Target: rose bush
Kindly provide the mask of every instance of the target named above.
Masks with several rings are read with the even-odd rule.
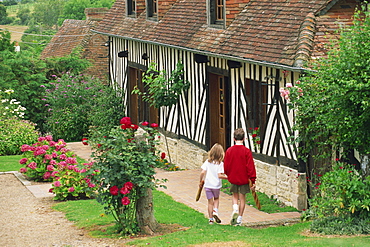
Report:
[[[356,170],[353,165],[348,164],[338,161],[334,165],[331,171],[322,174],[316,174],[314,185],[314,194],[313,198],[309,199],[310,208],[303,213],[303,218],[313,218],[314,220],[311,226],[311,231],[327,234],[370,234],[370,176],[363,180],[360,173]],[[356,221],[359,225],[365,227],[347,227]]]
[[[95,160],[94,169],[98,169],[100,173],[92,177],[93,182],[98,185],[98,201],[104,205],[107,213],[111,213],[114,217],[119,231],[124,234],[134,234],[141,228],[139,210],[139,202],[142,198],[147,196],[148,190],[155,186],[154,174],[154,170],[158,156],[155,146],[157,143],[157,135],[156,124],[144,123],[143,127],[145,131],[140,134],[137,125],[132,124],[129,117],[125,117],[120,120],[120,125],[113,128],[107,133],[94,134],[94,138],[90,138],[90,143],[96,150],[93,154]],[[150,213],[146,210],[145,213]]]

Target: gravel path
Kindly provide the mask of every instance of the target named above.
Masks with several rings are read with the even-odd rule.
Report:
[[[122,246],[123,242],[118,240],[102,239],[98,239],[89,237],[87,231],[77,228],[69,221],[65,218],[63,213],[52,210],[51,206],[55,203],[51,197],[47,198],[35,198],[19,180],[12,174],[0,174],[0,247],[21,247],[30,246],[35,247],[58,246],[81,247]]]

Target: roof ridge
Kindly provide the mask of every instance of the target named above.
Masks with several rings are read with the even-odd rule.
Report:
[[[294,57],[294,66],[299,67],[303,67],[303,63],[304,61],[308,61],[314,45],[314,41],[316,26],[316,19],[314,13],[310,12],[312,13],[308,13],[302,23],[299,31],[298,40],[296,48],[296,53]]]

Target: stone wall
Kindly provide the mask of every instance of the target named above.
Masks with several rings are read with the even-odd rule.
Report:
[[[278,166],[274,164],[269,164],[255,159],[255,163],[257,174],[257,190],[264,193],[269,196],[274,198],[288,206],[292,206],[300,210],[307,208],[306,179],[306,175],[303,173],[299,173],[295,170],[291,168],[283,166]],[[207,151],[183,139],[171,138],[166,137],[170,151],[171,161],[182,169],[199,169],[202,164],[208,157]],[[167,161],[169,159],[164,136],[162,134],[160,141],[159,150],[166,153]]]

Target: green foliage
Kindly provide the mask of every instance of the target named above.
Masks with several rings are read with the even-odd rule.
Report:
[[[329,157],[332,153],[330,146],[335,148],[356,149],[362,154],[370,153],[370,112],[370,76],[368,72],[370,68],[370,12],[364,11],[355,11],[353,26],[339,28],[340,38],[331,46],[327,57],[314,61],[312,66],[314,70],[303,77],[293,88],[291,84],[287,89],[281,89],[282,96],[290,100],[291,107],[297,110],[295,128],[299,133],[297,141],[305,144],[301,152],[304,155],[315,149],[318,157]],[[307,156],[301,156],[305,161]]]
[[[95,192],[97,188],[95,184],[91,183],[91,177],[98,173],[98,171],[94,171],[87,175],[93,164],[92,162],[88,163],[78,164],[76,158],[68,159],[64,162],[59,162],[57,165],[57,173],[53,173],[54,180],[52,184],[52,188],[53,189],[49,190],[55,194],[54,199],[60,201],[75,199],[82,199],[91,198],[95,196]]]
[[[35,25],[31,20],[29,24],[29,28],[26,30],[22,36],[21,51],[28,50],[36,54],[41,54],[42,51],[56,33],[56,30],[46,29],[42,27],[39,25]],[[48,67],[52,69],[52,67],[48,66]]]
[[[21,120],[17,118],[0,118],[0,155],[10,155],[21,154],[21,146],[24,144],[32,144],[35,139],[39,136],[39,133],[36,131],[35,124],[25,120]]]
[[[146,127],[144,132],[140,135],[136,134],[138,127],[137,125],[132,125],[129,117],[125,117],[120,120],[121,125],[111,129],[110,133],[104,132],[92,139],[90,143],[97,143],[97,150],[93,154],[95,160],[94,169],[98,169],[101,172],[92,178],[95,183],[101,185],[98,189],[98,201],[104,205],[106,212],[113,215],[120,230],[124,234],[132,234],[138,231],[138,223],[136,217],[136,203],[139,198],[144,196],[148,188],[154,188],[154,169],[157,159],[155,147],[157,142],[155,128],[150,127]]]
[[[353,165],[345,164],[341,162],[337,162],[333,167],[332,171],[327,172],[323,175],[317,174],[318,178],[318,182],[314,185],[315,187],[314,196],[309,200],[310,208],[302,214],[303,219],[312,218],[314,219],[311,226],[312,231],[324,234],[369,234],[370,230],[369,224],[370,214],[370,176],[363,180],[360,174],[355,170]]]
[[[166,71],[159,71],[155,68],[158,66],[154,63],[151,63],[143,78],[143,84],[147,87],[147,91],[141,92],[139,88],[135,88],[132,93],[134,94],[138,94],[143,96],[144,101],[149,102],[151,106],[158,108],[165,106],[171,106],[177,103],[178,99],[183,91],[187,90],[190,86],[189,82],[183,79],[184,70],[183,72],[184,65],[178,62],[176,66],[176,69],[172,71],[169,78]]]
[[[85,59],[81,58],[81,48],[77,47],[71,52],[71,53],[65,56],[61,57],[50,57],[45,60],[46,61],[46,65],[48,69],[47,76],[48,79],[55,79],[54,76],[60,77],[66,72],[68,72],[72,74],[77,75],[84,72],[87,68],[91,66],[91,62]]]
[[[31,18],[31,10],[28,8],[20,8],[17,13],[17,19],[18,17],[20,21],[19,22],[20,25],[28,25],[29,22]]]
[[[349,165],[341,162],[338,162],[333,165],[332,171],[327,172],[323,175],[318,175],[318,181],[315,185],[315,189],[313,198],[309,200],[310,208],[305,214],[315,218],[324,218],[330,216],[341,216],[339,217],[347,216],[365,218],[370,216],[370,176],[363,180],[359,172],[355,170],[353,165]]]
[[[10,24],[13,20],[13,18],[9,17],[8,16],[6,9],[6,7],[2,4],[0,4],[0,23],[1,25],[5,25]]]
[[[48,131],[58,138],[62,138],[68,141],[72,141],[81,140],[84,136],[88,136],[90,127],[94,127],[95,130],[109,130],[119,121],[119,117],[123,110],[123,106],[121,102],[120,92],[114,90],[111,86],[103,84],[99,79],[87,76],[81,75],[76,76],[70,73],[65,73],[59,78],[54,74],[55,81],[45,86],[46,90],[44,101],[47,108],[48,114],[46,118],[46,125]]]
[[[366,234],[370,233],[370,218],[357,218],[346,216],[330,216],[328,217],[314,220],[310,226],[310,230],[317,233],[327,235],[345,235]]]
[[[40,24],[48,29],[58,29],[58,20],[63,10],[64,5],[66,1],[54,0],[38,0],[34,5],[34,9],[32,14],[32,18],[36,21],[34,22]]]
[[[16,52],[2,51],[4,52],[0,52],[0,61],[2,65],[0,67],[0,89],[4,90],[9,89],[15,90],[13,96],[16,99],[27,109],[24,118],[29,120],[34,123],[40,128],[42,128],[42,124],[44,120],[45,113],[43,111],[43,103],[41,99],[44,91],[42,87],[46,80],[45,75],[45,63],[32,53],[28,51]]]
[[[90,0],[69,0],[64,4],[63,11],[61,17],[60,24],[62,24],[65,19],[71,19],[80,20],[84,20],[85,18],[85,14],[84,12],[85,8],[89,8],[91,5],[91,4]]]
[[[0,51],[14,51],[14,42],[11,42],[11,35],[9,31],[0,31]]]

